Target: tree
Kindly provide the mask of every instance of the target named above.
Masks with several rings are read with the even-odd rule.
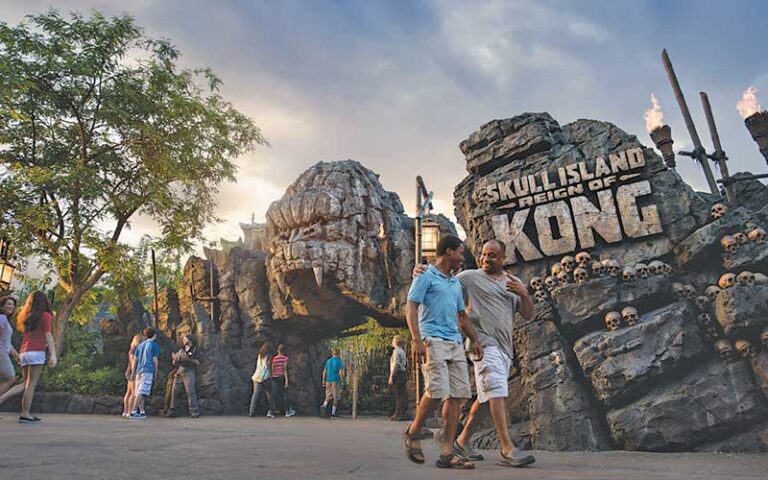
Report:
[[[60,347],[69,316],[82,297],[107,273],[120,275],[122,262],[131,255],[133,247],[121,241],[121,235],[138,214],[155,220],[161,232],[154,242],[167,248],[187,250],[200,239],[202,227],[213,221],[217,188],[222,182],[235,180],[234,158],[266,142],[253,121],[237,110],[220,95],[221,80],[208,68],[188,69],[178,67],[179,52],[169,41],[150,38],[127,16],[107,18],[101,14],[64,16],[53,10],[29,17],[15,28],[0,22],[0,204],[2,212],[0,234],[12,238],[18,255],[37,258],[55,274],[59,285],[65,294],[54,321],[54,335]]]

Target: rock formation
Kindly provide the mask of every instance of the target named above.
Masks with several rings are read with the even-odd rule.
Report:
[[[768,404],[762,390],[767,351],[760,351],[761,333],[768,326],[767,281],[768,247],[758,229],[767,227],[768,188],[755,180],[738,186],[739,206],[712,207],[724,199],[693,191],[674,170],[667,169],[659,157],[634,137],[608,123],[584,119],[562,126],[545,112],[489,122],[460,144],[469,174],[456,188],[454,198],[456,217],[468,235],[467,243],[476,255],[485,240],[495,238],[505,241],[517,275],[527,280],[539,276],[535,320],[516,319],[516,355],[521,369],[510,378],[510,389],[524,392],[510,399],[513,438],[534,449],[585,449],[765,451],[768,447]],[[474,437],[478,446],[496,445],[495,433],[489,426]],[[719,354],[714,342],[726,338],[730,349]],[[575,279],[574,259],[580,251],[583,268]],[[750,361],[737,358],[737,341],[742,350]],[[721,240],[727,235],[735,237],[733,242]]]

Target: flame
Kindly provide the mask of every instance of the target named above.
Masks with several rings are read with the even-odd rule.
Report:
[[[743,92],[741,100],[737,102],[736,107],[743,119],[746,119],[755,114],[764,110],[758,102],[757,95],[758,89],[752,86],[750,86]]]
[[[644,117],[646,122],[646,127],[649,133],[650,132],[664,125],[663,118],[663,113],[661,110],[659,102],[655,95],[652,92],[651,97],[652,108],[646,110]]]

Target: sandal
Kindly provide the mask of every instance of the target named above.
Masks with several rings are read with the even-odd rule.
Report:
[[[412,462],[420,465],[425,463],[425,459],[421,448],[412,446],[412,442],[416,440],[420,440],[419,434],[412,435],[408,433],[410,426],[403,435],[403,438],[405,447],[406,457]]]
[[[474,469],[475,465],[469,460],[462,457],[454,452],[447,454],[441,454],[439,458],[435,463],[436,467],[440,468],[463,469]]]

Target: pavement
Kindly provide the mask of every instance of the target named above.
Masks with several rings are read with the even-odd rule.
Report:
[[[470,471],[441,470],[433,466],[438,450],[432,441],[423,441],[427,463],[421,466],[410,463],[403,454],[401,434],[406,428],[406,422],[390,422],[382,418],[347,418],[327,419],[300,417],[271,419],[227,416],[204,416],[198,419],[151,417],[145,420],[126,420],[116,416],[45,414],[41,423],[33,425],[18,424],[13,414],[4,412],[0,421],[0,479],[167,479],[362,479],[447,479],[458,478],[487,479],[605,479],[620,480],[651,479],[655,480],[768,479],[768,455],[745,455],[701,453],[573,452],[534,452],[538,461],[530,467],[513,469],[495,465],[497,452],[483,451],[488,460],[477,463],[477,469]]]

